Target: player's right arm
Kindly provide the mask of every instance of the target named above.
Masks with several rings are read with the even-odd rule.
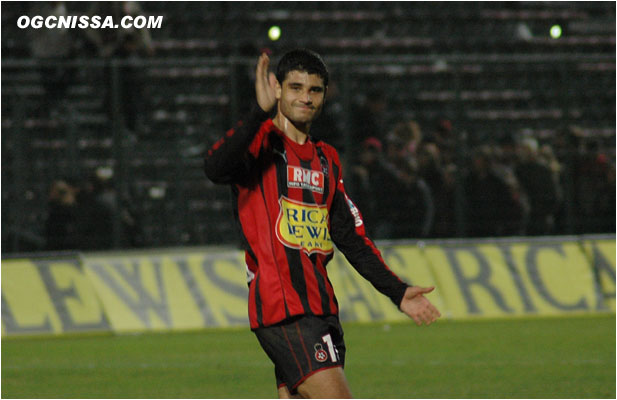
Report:
[[[236,182],[248,173],[251,167],[251,159],[256,158],[259,146],[253,146],[257,134],[264,121],[268,119],[270,112],[276,104],[275,90],[276,80],[273,73],[268,73],[269,57],[263,53],[259,59],[256,70],[256,80],[255,84],[257,104],[253,108],[251,112],[244,120],[237,123],[235,127],[231,129],[208,150],[205,157],[204,167],[206,176],[213,182],[226,184]]]

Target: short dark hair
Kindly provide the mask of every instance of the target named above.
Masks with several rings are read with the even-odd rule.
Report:
[[[295,70],[305,72],[309,74],[315,74],[321,77],[325,86],[328,86],[329,76],[328,69],[320,55],[313,51],[306,49],[295,49],[284,54],[277,65],[276,76],[277,80],[282,84],[288,73]]]

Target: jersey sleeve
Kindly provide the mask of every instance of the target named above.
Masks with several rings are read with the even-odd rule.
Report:
[[[351,265],[380,292],[390,298],[393,303],[398,307],[401,302],[408,285],[399,278],[386,264],[380,252],[371,239],[367,237],[363,220],[360,211],[346,193],[342,178],[342,173],[339,174],[330,212],[330,229],[331,237],[337,247],[345,256]]]
[[[255,104],[250,113],[245,119],[238,122],[235,127],[227,131],[225,135],[210,147],[204,158],[204,168],[206,176],[215,183],[227,184],[236,182],[250,170],[252,163],[258,156],[266,133],[269,114]]]

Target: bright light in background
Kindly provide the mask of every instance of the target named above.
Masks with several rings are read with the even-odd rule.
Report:
[[[562,33],[562,29],[560,25],[553,25],[550,29],[550,36],[554,39],[561,37]]]
[[[279,39],[281,35],[281,30],[279,26],[274,25],[273,27],[272,25],[268,31],[268,37],[271,39],[269,40],[275,41]]]

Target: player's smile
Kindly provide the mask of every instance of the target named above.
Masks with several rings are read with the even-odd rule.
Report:
[[[319,114],[324,103],[325,91],[322,78],[318,75],[300,71],[290,71],[283,83],[279,86],[277,96],[282,114],[291,121],[304,124],[312,122]]]
[[[309,106],[304,104],[296,104],[295,107],[298,108],[303,111],[313,111],[315,108],[313,106]]]

